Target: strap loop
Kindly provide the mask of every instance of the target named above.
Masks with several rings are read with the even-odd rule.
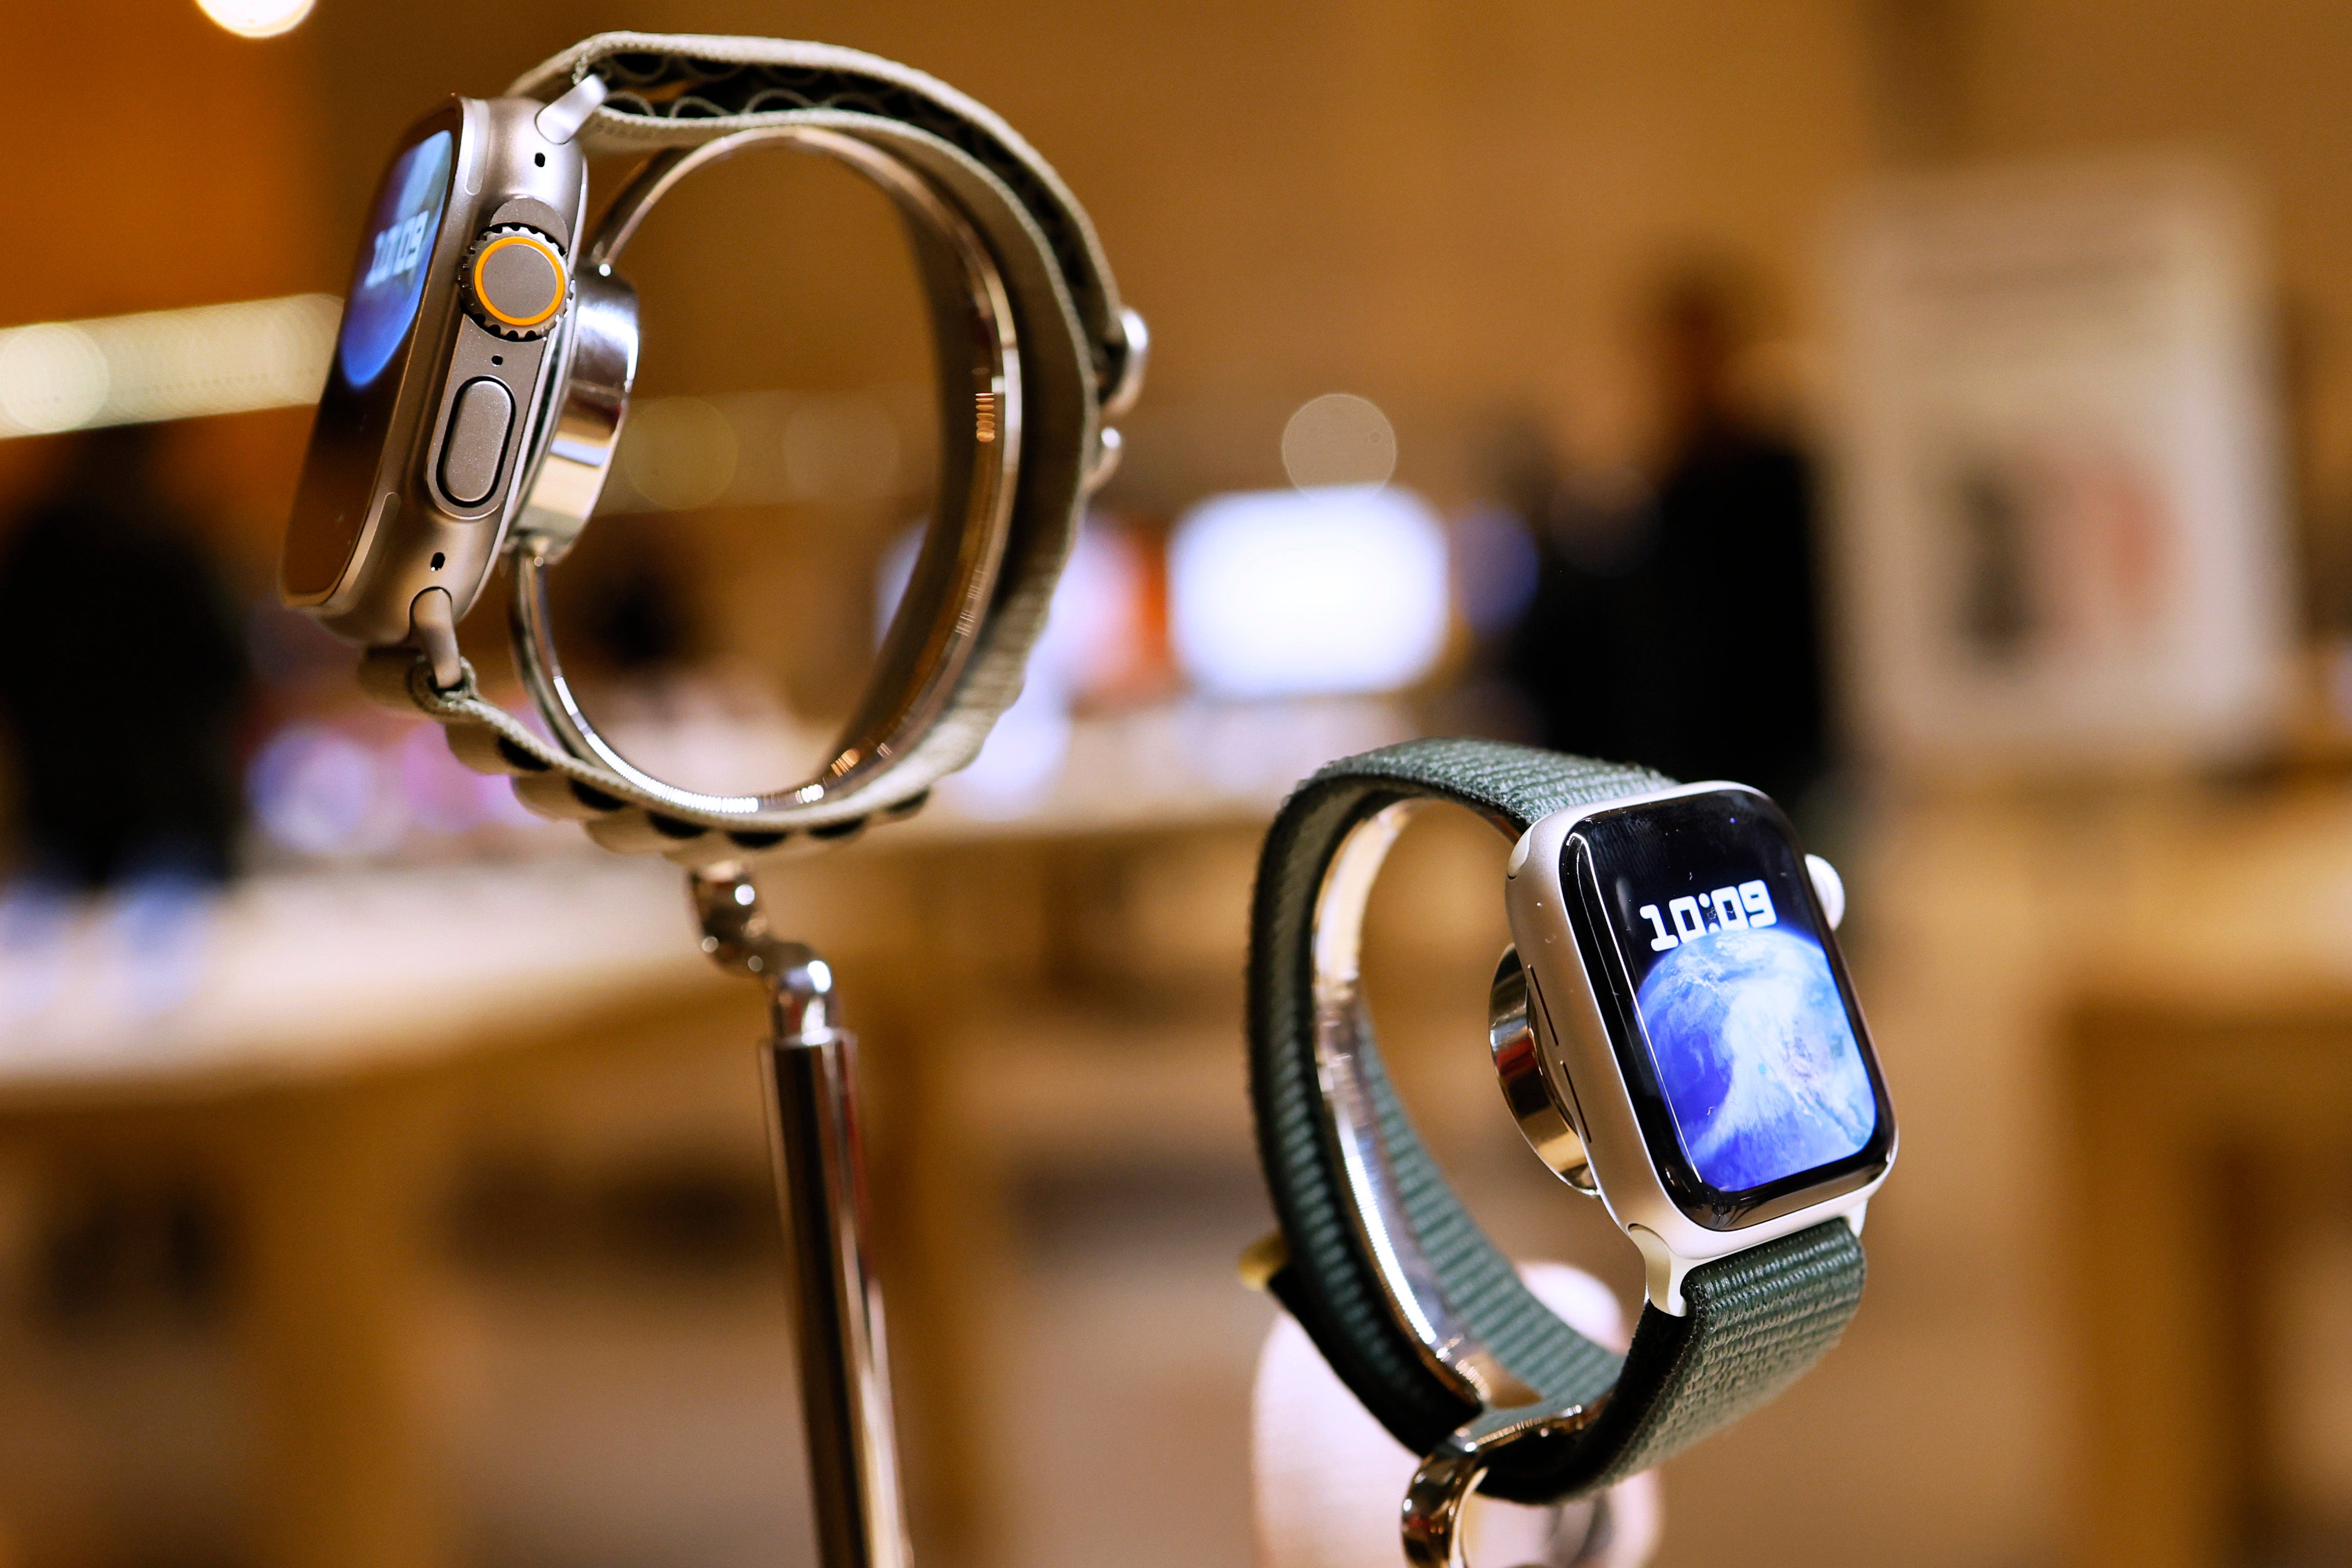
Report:
[[[563,682],[541,598],[542,573],[587,519],[618,428],[634,355],[634,310],[617,279],[593,302],[630,318],[595,334],[593,363],[562,367],[593,381],[579,419],[549,418],[539,437],[539,483],[513,533],[516,661],[562,747],[551,747],[466,684],[436,692],[401,669],[389,682],[450,731],[451,748],[468,766],[512,775],[524,804],[544,814],[582,819],[601,844],[701,865],[787,846],[833,842],[919,808],[933,783],[972,760],[999,714],[1015,699],[1089,487],[1108,472],[1104,401],[1132,399],[1145,342],[1139,321],[1123,309],[1087,218],[1051,168],[992,111],[924,74],[858,51],[766,38],[607,33],[586,40],[519,78],[510,93],[563,104],[584,153],[651,154],[579,254],[607,266],[644,213],[687,171],[745,146],[787,142],[841,160],[883,186],[908,218],[931,308],[941,371],[941,508],[866,698],[817,778],[766,795],[715,795],[677,788],[634,767],[600,737]],[[567,434],[579,451],[550,454]]]

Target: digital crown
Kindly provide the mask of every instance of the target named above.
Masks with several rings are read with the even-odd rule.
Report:
[[[492,226],[478,237],[466,257],[461,270],[462,291],[468,312],[488,331],[509,341],[521,342],[542,338],[555,324],[568,294],[570,281],[561,247],[546,235],[524,225],[509,224]]]

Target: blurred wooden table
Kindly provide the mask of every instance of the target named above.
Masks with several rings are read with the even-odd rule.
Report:
[[[238,888],[206,916],[200,985],[173,1006],[142,1013],[128,1000],[127,963],[90,916],[68,945],[26,962],[65,973],[33,1025],[0,1031],[0,1154],[47,1169],[135,1170],[163,1149],[225,1175],[236,1217],[236,1344],[254,1395],[249,1522],[238,1533],[264,1568],[441,1568],[467,1555],[445,1468],[446,1350],[430,1326],[448,1271],[442,1202],[488,1084],[510,1099],[622,1054],[741,1052],[734,1128],[760,1117],[751,1052],[764,1016],[759,987],[720,973],[699,952],[676,867],[585,855],[531,863],[266,879]],[[1000,1519],[991,1447],[972,1436],[994,1415],[979,1363],[1004,1321],[983,1306],[1003,1260],[987,1255],[1021,1164],[1003,1141],[1066,1146],[1080,1132],[1131,1149],[1143,1131],[1182,1142],[1209,1121],[1223,1153],[1247,1158],[1236,1035],[1240,943],[1259,804],[1208,801],[1175,824],[934,826],[761,872],[770,907],[833,960],[860,1046],[877,1228],[920,1525],[940,1563],[980,1560]],[[1056,990],[1118,992],[1131,984],[1176,1004],[1071,1008]],[[744,1374],[772,1387],[777,1426],[792,1426],[789,1351]],[[779,1445],[773,1486],[796,1491],[793,1449]],[[1121,1059],[1088,1058],[1108,1030],[1125,1032]],[[42,977],[15,973],[0,981],[21,996]]]
[[[2091,1568],[2209,1568],[2270,1558],[2290,1454],[2281,1412],[2300,1369],[2280,1363],[2274,1325],[2290,1281],[2278,1263],[2285,1240],[2341,1221],[2345,1151],[2352,1149],[2352,792],[2334,779],[1948,797],[1917,801],[1858,879],[1863,973],[1906,1121],[1905,1166],[1888,1205],[1886,1289],[1936,1267],[1961,1302],[1951,1329],[1997,1332],[2002,1355],[1974,1371],[1985,1409],[1948,1409],[1918,1441],[1929,1452],[1945,1428],[1976,1435],[1943,1470],[1967,1490],[2025,1471],[2049,1502],[2065,1561]],[[2011,1459],[1977,1458],[2004,1431]]]
[[[2088,1461],[2073,1559],[2091,1568],[2200,1568],[2257,1560],[2279,1528],[2276,1479],[2287,1467],[2276,1404],[2299,1370],[2283,1363],[2273,1331],[2275,1293],[2289,1285],[2277,1266],[2307,1208],[2333,1211],[2352,1144],[2352,989],[2315,988],[2296,996],[2249,995],[2236,1007],[2211,994],[2194,1006],[2118,995],[2084,1001],[2068,1051],[2070,1154],[2076,1189],[2068,1258],[2074,1285],[2071,1341],[2080,1360]]]
[[[115,926],[118,907],[81,910],[57,940],[0,957],[0,988],[20,1013],[0,1037],[0,1138],[47,1161],[134,1170],[153,1148],[200,1149],[230,1181],[238,1218],[240,1350],[254,1375],[257,1486],[251,1548],[271,1568],[436,1564],[455,1560],[422,1393],[432,1382],[414,1325],[419,1272],[434,1251],[417,1194],[446,1142],[431,1134],[434,1108],[447,1098],[439,1070],[459,1062],[532,1051],[617,1019],[722,1010],[748,1029],[757,1007],[700,958],[673,868],[578,856],[525,863],[260,878],[188,911],[172,942],[188,989],[174,996],[134,971],[157,958]]]
[[[537,860],[263,878],[237,888],[206,917],[196,988],[165,1006],[138,1000],[134,963],[93,915],[65,946],[0,964],[0,1000],[50,994],[30,1022],[0,1023],[0,1140],[45,1160],[134,1167],[151,1147],[193,1149],[229,1178],[239,1219],[236,1340],[257,1388],[250,1551],[266,1568],[437,1568],[467,1555],[441,1454],[443,1356],[428,1325],[448,1243],[433,1202],[459,1158],[459,1110],[499,1074],[515,1096],[625,1052],[743,1050],[747,1058],[730,1129],[759,1115],[748,1050],[762,1017],[758,987],[721,975],[698,952],[676,867],[578,852]],[[1013,1188],[1034,1164],[1177,1152],[1248,1168],[1238,1026],[1247,895],[1260,826],[1286,786],[1326,757],[1401,737],[1401,720],[1382,704],[1329,704],[1301,710],[1172,710],[1082,729],[1062,788],[1009,820],[939,809],[844,852],[761,866],[762,893],[778,920],[833,960],[861,1047],[882,1278],[888,1295],[919,1532],[933,1563],[988,1562],[1007,1520],[1000,1455],[978,1437],[1005,1414],[983,1363],[1008,1326],[1001,1244]],[[790,1422],[787,1358],[772,1376],[778,1421]],[[778,1489],[795,1487],[788,1451],[776,1455]]]

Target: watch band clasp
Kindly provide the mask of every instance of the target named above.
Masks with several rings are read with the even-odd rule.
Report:
[[[1467,1568],[1462,1528],[1463,1511],[1501,1450],[1529,1438],[1563,1436],[1581,1429],[1596,1418],[1608,1395],[1604,1394],[1585,1405],[1539,1412],[1526,1420],[1472,1433],[1486,1417],[1449,1436],[1423,1460],[1408,1487],[1401,1510],[1401,1530],[1404,1558],[1410,1568]],[[1588,1517],[1563,1540],[1557,1535],[1543,1562],[1524,1568],[1570,1568],[1598,1563],[1607,1540],[1605,1495],[1595,1498]]]

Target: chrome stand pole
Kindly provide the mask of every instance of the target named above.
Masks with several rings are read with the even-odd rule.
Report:
[[[879,1290],[867,1269],[863,1239],[865,1184],[854,1102],[854,1040],[836,1027],[830,968],[810,948],[772,936],[748,870],[739,863],[725,863],[688,874],[705,952],[726,970],[761,980],[770,992],[773,1037],[762,1052],[775,1169],[785,1221],[803,1408],[822,1568],[909,1568]]]

